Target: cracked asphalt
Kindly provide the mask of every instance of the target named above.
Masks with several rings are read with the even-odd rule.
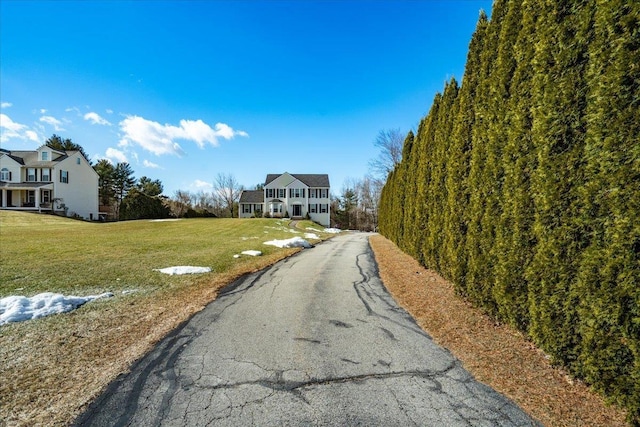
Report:
[[[489,387],[476,381],[446,349],[439,347],[391,297],[382,284],[366,234],[355,233],[338,236],[311,249],[305,250],[262,271],[242,278],[226,288],[214,302],[168,336],[152,351],[135,365],[129,374],[119,377],[76,421],[76,425],[89,426],[389,426],[516,426],[539,425],[514,403]]]

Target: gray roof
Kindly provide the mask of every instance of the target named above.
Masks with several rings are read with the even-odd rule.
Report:
[[[239,203],[264,203],[264,194],[263,190],[244,190],[241,194],[240,198]]]
[[[19,150],[10,151],[8,150],[2,150],[2,152],[20,164],[24,166],[52,167],[61,161],[67,158],[69,153],[73,153],[76,151],[62,152],[58,150],[52,150],[56,153],[61,155],[49,161],[38,161],[38,152],[34,150],[29,151]]]
[[[328,188],[330,187],[328,174],[289,174],[293,177],[297,179],[309,187],[324,187]],[[283,174],[268,174],[265,181],[265,186],[277,178]]]

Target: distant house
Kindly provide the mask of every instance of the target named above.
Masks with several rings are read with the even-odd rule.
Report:
[[[272,217],[283,217],[287,214],[292,218],[304,218],[308,215],[313,221],[328,227],[330,223],[330,186],[328,174],[290,174],[286,172],[282,174],[269,174],[266,178],[263,190],[243,191],[240,197],[239,206],[239,218],[245,218],[256,216],[261,216],[267,213]]]
[[[44,145],[34,151],[24,151],[0,149],[0,209],[6,209],[28,211],[47,211],[66,216],[77,215],[86,219],[98,220],[98,175],[80,151],[70,151],[58,150]]]

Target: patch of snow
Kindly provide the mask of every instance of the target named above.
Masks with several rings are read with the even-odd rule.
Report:
[[[238,254],[235,254],[234,253],[233,258],[237,259],[240,258],[240,255]]]
[[[212,272],[210,267],[179,266],[175,266],[173,267],[169,267],[161,269],[154,269],[154,271],[158,271],[165,274],[172,275],[195,274]]]
[[[322,230],[316,228],[310,227],[306,227],[306,230],[317,232],[322,232]]]
[[[326,233],[337,234],[343,231],[337,228],[325,228],[324,231]]]
[[[313,246],[309,242],[297,236],[290,239],[280,240],[275,240],[264,242],[264,244],[278,247],[283,248],[292,248],[297,247],[310,248]]]
[[[148,220],[151,222],[164,222],[179,221],[182,219],[180,218],[169,218],[165,219],[156,219]]]
[[[241,252],[241,254],[251,256],[261,256],[262,254],[262,252],[261,251],[253,250],[249,250]]]
[[[124,295],[125,295],[137,292],[139,290],[135,289],[131,289],[133,290],[124,290],[121,292],[123,296]]]
[[[313,233],[305,233],[305,238],[308,239],[313,239],[320,240],[320,238],[317,234]]]
[[[98,295],[93,295],[84,297],[72,296],[67,296],[55,293],[48,292],[39,294],[29,298],[22,296],[11,296],[0,299],[0,325],[12,322],[19,322],[44,317],[49,315],[67,312],[71,311],[86,303],[97,299],[113,297],[115,295],[109,292]]]

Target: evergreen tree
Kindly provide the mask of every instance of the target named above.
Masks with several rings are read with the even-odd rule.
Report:
[[[428,183],[426,209],[429,220],[425,228],[427,233],[423,242],[422,251],[426,264],[437,270],[441,270],[441,255],[444,239],[443,232],[446,228],[445,224],[446,218],[444,214],[446,210],[447,189],[445,185],[447,167],[450,165],[447,156],[451,139],[453,110],[458,93],[458,85],[454,78],[446,84],[435,119],[433,123],[434,127],[433,140],[429,143],[433,148],[427,165],[430,170],[430,182]]]
[[[495,165],[495,149],[489,136],[491,126],[496,119],[492,106],[492,97],[496,95],[496,89],[491,80],[496,64],[501,20],[504,14],[503,2],[498,2],[493,8],[491,25],[487,26],[480,58],[480,66],[477,93],[475,100],[476,118],[472,132],[472,145],[469,176],[470,198],[468,213],[468,230],[466,242],[466,250],[468,257],[466,284],[468,295],[472,300],[491,312],[495,313],[495,304],[491,290],[491,251],[494,242],[492,236],[493,226],[489,217],[495,208],[493,195],[500,183],[495,181],[496,170]]]
[[[82,146],[73,142],[68,138],[63,139],[63,138],[55,134],[53,134],[50,138],[45,141],[45,145],[57,150],[68,151],[79,151],[87,161],[91,164],[90,158],[84,150]]]
[[[160,180],[152,180],[145,176],[144,176],[139,179],[137,184],[135,186],[136,189],[145,194],[149,196],[159,196],[163,191],[163,186]]]
[[[578,303],[570,289],[575,283],[579,259],[588,241],[584,228],[575,219],[579,210],[578,184],[585,179],[583,166],[586,96],[585,72],[588,56],[587,48],[592,36],[592,14],[591,2],[585,2],[579,9],[574,2],[561,2],[549,1],[544,3],[537,24],[536,34],[539,39],[534,58],[533,101],[535,106],[533,116],[532,139],[538,162],[532,177],[532,191],[534,195],[535,213],[533,231],[536,242],[533,259],[526,272],[528,282],[531,317],[530,333],[535,342],[540,345],[556,360],[572,368],[577,358],[577,349],[580,341],[576,308]]]
[[[171,213],[169,207],[164,203],[162,199],[156,196],[151,196],[142,192],[136,188],[132,188],[123,199],[119,212],[119,220],[151,219],[158,219],[169,218]]]
[[[640,426],[640,287],[640,223],[638,219],[640,212],[640,104],[638,95],[640,91],[640,6],[638,2],[608,1],[598,2],[594,19],[594,35],[589,47],[589,67],[586,73],[590,99],[586,110],[585,177],[580,189],[581,207],[579,221],[590,230],[590,244],[583,254],[579,267],[577,284],[573,290],[572,299],[578,299],[579,335],[582,339],[579,357],[580,374],[591,384],[630,409],[630,420]]]
[[[102,159],[93,167],[99,177],[99,194],[100,204],[106,206],[111,206],[113,199],[114,201],[115,193],[113,183],[115,168],[107,159]]]
[[[493,295],[498,304],[498,312],[502,320],[524,331],[528,329],[529,320],[528,293],[528,284],[523,274],[530,263],[533,252],[532,224],[534,212],[530,178],[535,165],[531,134],[532,120],[531,110],[532,74],[532,65],[536,35],[535,27],[538,16],[538,1],[523,1],[522,5],[521,21],[522,25],[512,51],[515,67],[510,89],[510,98],[506,101],[505,122],[509,125],[504,131],[506,139],[501,161],[504,172],[504,181],[502,189],[503,207],[496,229],[496,265],[494,274],[495,280]],[[512,32],[517,23],[509,20],[509,27]]]
[[[133,176],[133,171],[128,162],[118,162],[114,169],[113,178],[113,189],[116,201],[116,217],[120,218],[120,207],[124,198],[135,183],[135,179]]]
[[[447,214],[448,218],[443,246],[445,262],[445,275],[453,280],[457,290],[463,294],[467,294],[466,274],[468,257],[465,249],[468,224],[468,218],[470,194],[468,178],[470,165],[470,155],[472,147],[472,131],[475,121],[475,112],[477,89],[480,71],[480,57],[483,47],[484,37],[488,23],[487,15],[481,11],[477,26],[470,43],[462,86],[459,91],[457,112],[452,118],[455,122],[452,129],[451,142],[449,152],[446,182],[447,190]]]

